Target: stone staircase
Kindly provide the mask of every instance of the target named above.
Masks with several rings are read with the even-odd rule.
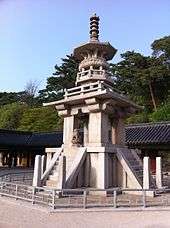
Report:
[[[140,160],[140,159],[134,150],[126,149],[123,150],[123,155],[126,160],[128,163],[130,167],[130,168],[138,181],[141,186],[143,186],[143,166],[141,161]]]
[[[117,150],[119,151],[117,152],[122,154],[120,155],[123,157],[131,171],[141,187],[143,187],[143,164],[141,160],[136,152],[136,150],[125,148]],[[150,188],[155,188],[156,186],[154,179],[150,175]],[[120,161],[120,158],[118,154],[118,158]]]
[[[63,153],[61,154],[60,155],[54,164],[47,178],[45,186],[51,188],[56,188],[61,189],[62,187],[61,183],[63,180],[64,184],[64,187],[68,188],[72,188],[74,184],[76,178],[80,170],[81,166],[85,159],[85,154],[86,148],[80,148],[74,155],[70,155],[72,154],[66,156],[66,161],[65,166],[62,161],[63,155]],[[63,174],[62,172],[61,170],[63,170]],[[62,166],[64,165],[65,167]],[[63,179],[64,177],[64,181]]]
[[[57,187],[57,184],[59,180],[59,158],[58,161],[57,160],[51,171],[49,175],[47,180],[46,181],[46,186],[49,187]]]
[[[63,161],[63,148],[61,147],[62,148],[57,148],[57,151],[54,153],[52,158],[46,169],[41,178],[41,184],[45,187],[56,187],[54,188],[61,187],[57,184],[60,182],[59,177],[61,169],[61,164]]]

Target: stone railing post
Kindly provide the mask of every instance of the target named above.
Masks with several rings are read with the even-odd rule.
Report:
[[[143,189],[149,189],[150,187],[150,163],[149,165],[150,161],[149,163],[149,157],[144,157],[143,160]]]
[[[33,186],[36,187],[40,187],[41,185],[41,157],[40,155],[36,155],[35,160],[34,169],[33,182]]]
[[[1,151],[0,154],[0,166],[3,166],[3,155]]]
[[[41,160],[41,177],[45,171],[46,167],[46,156],[44,155],[42,155]]]
[[[161,157],[156,157],[156,184],[157,188],[162,188],[162,164]]]

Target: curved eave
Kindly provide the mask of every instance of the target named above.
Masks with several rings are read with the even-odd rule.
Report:
[[[105,53],[105,57],[107,61],[112,59],[116,53],[117,52],[117,48],[116,50],[109,42],[91,42],[83,44],[78,47],[74,49],[73,55],[77,60],[82,61],[84,59],[83,54],[87,53],[88,51],[92,51],[97,49],[100,50]]]
[[[132,112],[130,113],[135,113],[143,109],[142,108],[142,107],[129,100],[127,97],[114,91],[108,91],[107,89],[105,90],[99,92],[99,91],[92,92],[88,94],[81,95],[77,95],[69,97],[68,98],[57,101],[47,103],[43,103],[43,106],[48,106],[52,105],[56,106],[61,105],[77,105],[84,104],[86,98],[87,99],[93,97],[100,99],[110,99],[110,98],[118,102],[116,103],[121,107],[131,107],[130,111]]]

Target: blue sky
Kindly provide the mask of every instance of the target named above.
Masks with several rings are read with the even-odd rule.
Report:
[[[68,54],[72,53],[74,47],[89,40],[89,18],[95,11],[100,17],[100,40],[109,41],[118,51],[112,62],[116,62],[120,60],[120,54],[128,50],[134,50],[147,55],[151,54],[150,44],[156,39],[160,38],[166,35],[170,35],[170,0],[115,0],[0,0],[0,91],[21,91],[29,80],[36,80],[40,85],[40,89],[45,87],[47,77],[51,76],[54,70],[54,65],[61,62],[61,58]]]

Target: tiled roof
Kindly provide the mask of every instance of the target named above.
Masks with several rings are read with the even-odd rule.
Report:
[[[134,125],[130,125],[125,128],[126,136],[126,143],[130,145],[131,144],[135,145],[146,144],[170,144],[170,122],[163,122],[161,123],[149,123]]]
[[[17,131],[8,130],[0,129],[0,145],[9,146],[22,146],[27,145],[27,143],[29,140],[32,134],[31,132],[27,132]]]
[[[63,139],[63,133],[61,131],[57,131],[55,132],[39,133],[33,133],[29,141],[29,145],[34,146],[41,146],[48,147],[52,146],[59,147],[62,145]]]
[[[3,146],[25,146],[44,147],[60,147],[62,143],[63,133],[58,131],[54,132],[35,133],[29,132],[20,131],[8,130],[0,129],[0,145]]]

